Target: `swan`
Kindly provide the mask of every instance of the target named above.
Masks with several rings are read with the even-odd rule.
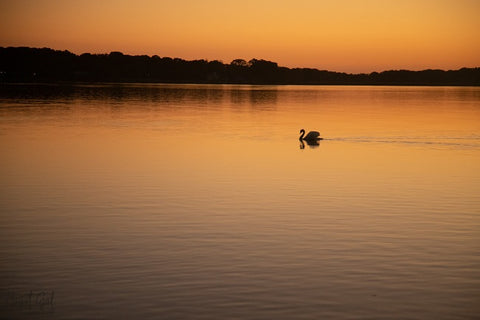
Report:
[[[300,133],[301,134],[299,138],[300,141],[304,140],[308,142],[316,142],[317,140],[321,140],[324,138],[319,137],[320,135],[320,133],[316,131],[310,131],[305,137],[305,130],[301,128]]]

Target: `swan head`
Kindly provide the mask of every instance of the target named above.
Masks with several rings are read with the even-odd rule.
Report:
[[[303,133],[304,135],[305,131],[304,128],[303,130],[302,128],[299,133],[302,134]]]

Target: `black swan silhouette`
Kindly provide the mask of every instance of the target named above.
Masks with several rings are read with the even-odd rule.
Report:
[[[305,137],[305,131],[306,130],[302,129],[300,131],[301,136],[300,134],[299,140],[301,141],[303,140],[309,142],[315,142],[319,140],[320,140],[324,139],[320,137],[320,133],[316,131],[310,131]]]

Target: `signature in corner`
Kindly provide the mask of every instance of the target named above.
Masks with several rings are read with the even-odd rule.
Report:
[[[49,306],[53,306],[55,294],[53,290],[49,291],[34,291],[32,290],[28,293],[21,293],[11,292],[7,294],[5,301],[7,306],[20,307],[20,308],[27,307],[37,306],[42,307]]]

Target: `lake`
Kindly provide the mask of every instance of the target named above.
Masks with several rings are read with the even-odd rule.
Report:
[[[0,271],[1,317],[12,319],[298,319],[474,319],[480,311],[480,87],[269,86],[223,85],[106,84],[102,85],[0,85]],[[319,131],[324,139],[314,146],[298,140],[301,129]]]

